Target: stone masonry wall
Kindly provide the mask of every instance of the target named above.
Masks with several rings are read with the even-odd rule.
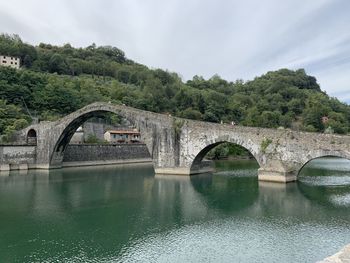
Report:
[[[100,161],[126,160],[133,159],[143,159],[150,158],[150,155],[145,144],[118,144],[112,145],[108,144],[104,145],[88,144],[72,144],[67,146],[64,156],[63,162],[77,162]]]
[[[1,145],[0,148],[0,165],[4,164],[12,166],[11,169],[17,169],[17,166],[23,164],[30,165],[28,166],[35,164],[36,160],[36,147],[34,146],[22,145]]]
[[[84,136],[84,140],[86,141],[88,139],[89,135],[94,135],[100,140],[104,140],[104,124],[100,123],[86,122],[83,124]]]

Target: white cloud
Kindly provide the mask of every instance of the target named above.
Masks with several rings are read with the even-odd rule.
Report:
[[[285,67],[294,69],[304,67],[308,73],[317,77],[322,89],[344,101],[350,99],[350,76],[349,72],[350,54],[350,15],[350,2],[346,0],[268,0],[264,1],[256,0],[237,1],[223,0],[214,1],[204,0],[170,0],[166,1],[156,0],[52,0],[48,1],[38,0],[0,0],[0,32],[18,33],[24,40],[34,44],[41,42],[60,44],[69,42],[76,46],[86,46],[94,42],[100,45],[114,45],[124,50],[129,58],[152,67],[158,67],[177,72],[187,80],[197,74],[208,78],[216,73],[227,79],[232,80],[239,78],[250,79],[267,71]]]

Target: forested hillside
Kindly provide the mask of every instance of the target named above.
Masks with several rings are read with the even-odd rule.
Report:
[[[282,127],[310,131],[343,133],[349,133],[350,106],[328,96],[320,88],[315,78],[307,75],[303,69],[293,70],[283,69],[265,74],[250,81],[238,80],[234,82],[227,81],[216,75],[208,79],[195,75],[192,80],[184,82],[177,74],[159,69],[150,69],[127,58],[122,50],[114,47],[91,45],[85,48],[75,48],[68,44],[61,47],[40,43],[37,47],[25,43],[17,36],[2,34],[0,38],[0,54],[21,57],[22,67],[20,71],[0,66],[0,133],[6,142],[14,131],[28,125],[31,121],[30,115],[41,120],[54,120],[94,101],[109,101],[151,111],[170,114],[186,118],[215,122],[235,123],[241,125],[278,128]]]

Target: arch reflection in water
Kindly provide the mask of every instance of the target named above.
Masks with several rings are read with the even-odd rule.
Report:
[[[155,221],[146,220],[150,212],[144,210],[144,206],[152,198],[150,195],[154,179],[154,171],[152,165],[136,165],[130,166],[103,166],[44,171],[36,170],[30,171],[25,176],[15,172],[6,177],[0,177],[0,212],[3,226],[0,230],[0,259],[5,262],[68,262],[73,262],[78,257],[80,262],[87,262],[95,257],[102,258],[108,257],[111,252],[118,254],[124,245],[130,242],[130,231],[133,231],[133,239],[144,235],[144,229],[151,229]]]
[[[301,192],[305,197],[322,205],[332,207],[341,207],[350,209],[350,161],[344,158],[330,157],[326,157],[324,158],[318,158],[311,161],[303,167],[298,176],[298,186]]]
[[[350,214],[346,209],[330,209],[326,206],[320,206],[306,198],[300,193],[296,184],[275,184],[257,183],[257,177],[249,173],[251,167],[244,168],[242,163],[241,169],[230,172],[222,171],[207,177],[185,177],[155,177],[152,166],[142,165],[74,168],[50,171],[47,175],[31,174],[0,177],[0,212],[2,223],[0,230],[0,259],[5,262],[132,262],[138,260],[142,262],[233,262],[304,262],[306,257],[312,263],[336,252],[341,247],[348,243]],[[227,164],[219,162],[219,165],[237,167],[237,163]]]
[[[194,188],[204,199],[208,207],[215,209],[219,209],[223,212],[234,212],[239,211],[252,205],[258,197],[259,193],[259,188],[257,176],[257,172],[258,164],[254,161],[246,160],[238,161],[233,162],[217,161],[215,164],[217,172],[197,175],[191,177],[191,182]]]
[[[255,161],[258,169],[261,161],[258,154],[254,152],[256,149],[252,148],[251,145],[242,142],[236,138],[226,139],[228,140],[221,140],[219,137],[216,142],[211,142],[198,152],[193,161],[190,169],[192,174],[196,174],[200,173],[211,172],[215,170],[212,163],[208,162],[208,159],[215,160],[224,159],[228,159],[234,156],[239,158],[239,160],[246,159]]]

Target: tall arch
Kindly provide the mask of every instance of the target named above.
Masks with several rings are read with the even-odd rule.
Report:
[[[89,119],[93,117],[103,117],[103,114],[109,112],[107,111],[92,111],[83,114],[72,120],[65,128],[59,137],[55,145],[54,149],[53,154],[50,161],[53,161],[54,155],[56,153],[64,153],[65,150],[71,139],[78,128],[85,122]]]
[[[64,152],[70,140],[78,127],[82,125],[87,120],[92,117],[102,117],[106,112],[110,112],[128,120],[136,128],[140,131],[142,139],[145,143],[156,167],[159,162],[164,161],[160,155],[159,147],[165,137],[172,137],[168,130],[162,127],[172,126],[168,123],[172,123],[167,115],[162,115],[127,107],[123,105],[115,105],[108,103],[93,103],[63,118],[54,125],[51,132],[51,149],[49,159],[49,166],[53,168],[62,166]],[[164,160],[169,162],[174,161],[169,159],[170,160]]]

